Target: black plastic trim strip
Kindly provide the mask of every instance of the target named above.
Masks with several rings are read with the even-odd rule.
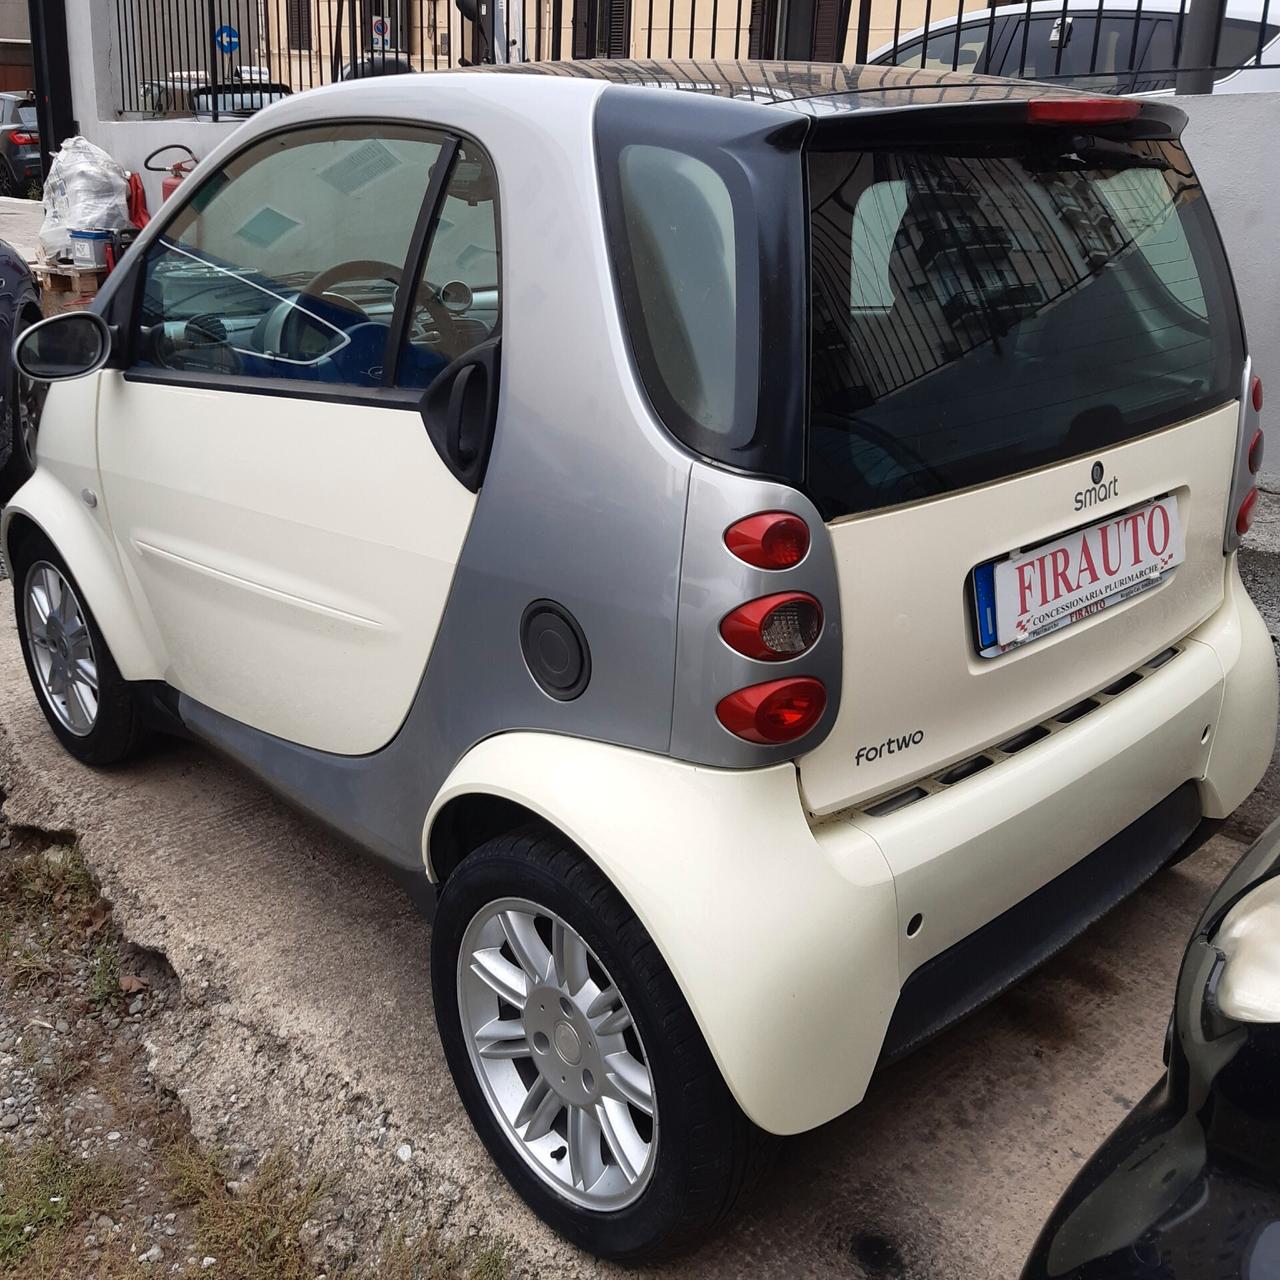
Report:
[[[411,237],[391,319],[384,362],[383,386],[394,387],[405,340],[406,328],[411,306],[415,300],[431,241],[438,223],[447,185],[452,173],[459,146],[458,138],[450,133],[446,138],[436,159]]]
[[[203,373],[171,370],[128,369],[122,374],[125,382],[242,394],[280,397],[348,405],[360,405],[383,408],[417,410],[421,393],[420,389],[393,387],[360,388],[346,384],[314,383],[288,379],[248,378],[241,375],[225,375],[220,377]]]
[[[1212,821],[1203,821],[1197,786],[1188,781],[1093,852],[1010,909],[916,969],[902,988],[877,1065],[878,1070],[913,1051],[962,1018],[998,996],[1066,946],[1179,855],[1193,849],[1217,828]]]

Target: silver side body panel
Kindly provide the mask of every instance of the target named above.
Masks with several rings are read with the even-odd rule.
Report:
[[[326,117],[412,119],[459,129],[483,141],[499,173],[504,267],[502,392],[494,448],[445,614],[420,687],[399,734],[385,749],[363,758],[327,754],[265,735],[181,695],[179,715],[194,734],[253,770],[283,795],[378,855],[403,866],[420,866],[421,829],[429,804],[456,761],[475,743],[503,731],[541,729],[719,765],[758,765],[795,755],[795,748],[751,749],[718,726],[715,701],[735,688],[786,673],[732,654],[718,636],[719,617],[752,596],[792,587],[819,595],[828,613],[818,673],[838,702],[839,619],[831,550],[816,510],[795,491],[717,470],[691,457],[657,422],[637,380],[619,315],[601,211],[593,134],[594,107],[605,86],[594,81],[550,82],[539,77],[476,77],[440,75],[317,91],[265,111],[207,161],[207,169],[257,134]],[[587,689],[572,702],[555,701],[534,684],[520,652],[519,623],[524,607],[538,597],[555,600],[574,614],[590,644],[592,675]],[[815,542],[805,564],[784,574],[761,573],[737,562],[723,546],[723,527],[741,516],[776,507],[799,511],[810,524]],[[741,103],[753,128],[779,109]]]

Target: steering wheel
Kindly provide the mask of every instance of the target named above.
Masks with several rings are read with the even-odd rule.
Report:
[[[403,284],[403,272],[400,267],[382,260],[366,259],[339,263],[318,273],[301,288],[298,297],[325,301],[351,311],[364,321],[370,320],[367,314],[359,305],[342,295],[334,296],[335,286],[345,281],[379,279],[391,280],[399,289]],[[425,311],[432,325],[440,334],[438,346],[446,358],[453,359],[458,355],[454,316],[441,302],[429,285],[419,290],[414,302],[415,310]],[[291,345],[298,337],[293,326],[306,322],[306,317],[298,315],[299,308],[295,305],[290,307],[283,319],[279,336],[282,350],[297,349]]]
[[[324,308],[336,308],[352,314],[353,323],[370,320],[366,311],[351,299],[331,292],[340,282],[358,280],[385,279],[399,287],[403,281],[401,268],[385,261],[369,259],[339,263],[316,274],[300,289],[296,298],[276,308],[264,320],[259,338],[263,350],[269,354],[297,353],[303,349],[305,327],[320,321],[327,324]],[[301,304],[308,299],[319,305],[311,308]]]

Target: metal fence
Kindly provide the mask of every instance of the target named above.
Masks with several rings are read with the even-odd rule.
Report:
[[[987,9],[983,0],[581,0],[103,0],[114,7],[119,80],[118,110],[125,116],[188,116],[216,120],[243,117],[280,97],[341,79],[475,64],[603,57],[705,59],[775,58],[871,62],[1059,81],[1104,92],[1208,92],[1230,79],[1238,89],[1280,76],[1280,0],[1245,0],[1024,0]]]

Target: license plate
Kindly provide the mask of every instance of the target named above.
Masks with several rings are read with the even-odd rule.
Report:
[[[979,651],[984,656],[994,656],[1059,630],[1159,584],[1185,557],[1185,542],[1175,498],[1167,497],[978,567],[972,576]]]

